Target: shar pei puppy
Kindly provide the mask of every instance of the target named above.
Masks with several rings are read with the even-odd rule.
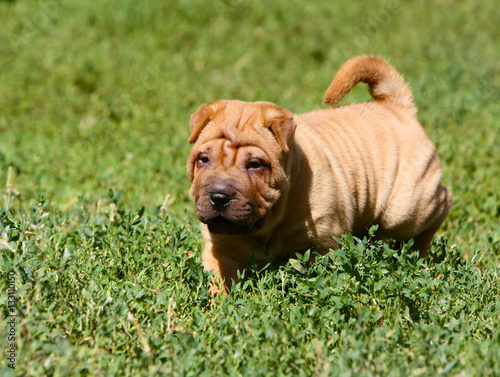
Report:
[[[298,115],[268,102],[244,102],[236,100],[220,100],[200,106],[191,117],[189,142],[194,143],[186,167],[191,184],[190,194],[195,203],[198,217],[201,222],[204,245],[202,260],[205,269],[214,271],[226,291],[237,279],[237,271],[245,268],[251,259],[261,263],[271,262],[291,256],[315,246],[322,254],[339,247],[333,237],[348,232],[361,237],[373,225],[378,224],[377,237],[384,240],[406,241],[414,238],[413,248],[425,257],[435,233],[447,215],[452,201],[450,193],[442,184],[442,171],[436,149],[418,121],[411,91],[397,71],[387,62],[377,57],[361,56],[349,60],[340,69],[324,95],[324,102],[332,107]],[[337,103],[359,82],[367,82],[373,101],[336,107]],[[218,292],[218,287],[214,285],[211,292]]]

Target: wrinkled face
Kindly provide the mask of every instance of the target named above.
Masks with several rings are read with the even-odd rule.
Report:
[[[258,230],[264,222],[267,214],[279,198],[288,181],[283,166],[283,162],[293,138],[295,127],[290,111],[281,109],[274,104],[261,102],[251,103],[221,100],[202,106],[191,116],[191,136],[189,141],[194,143],[188,162],[188,175],[192,183],[190,194],[196,204],[199,220],[208,225],[210,232],[218,234],[250,234]]]

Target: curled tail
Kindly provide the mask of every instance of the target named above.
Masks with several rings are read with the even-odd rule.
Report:
[[[343,64],[325,93],[324,98],[324,102],[332,106],[337,105],[344,96],[359,82],[363,82],[368,84],[370,93],[374,100],[387,101],[396,104],[410,107],[414,107],[412,92],[402,77],[393,66],[381,58],[370,56],[359,56],[349,60]]]

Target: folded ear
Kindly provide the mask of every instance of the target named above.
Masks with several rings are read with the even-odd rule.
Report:
[[[191,115],[190,120],[190,124],[191,134],[188,140],[189,143],[194,143],[197,139],[203,129],[211,120],[214,114],[226,106],[227,101],[223,100],[219,100],[208,104],[204,104],[200,106],[196,112]]]
[[[268,128],[275,137],[277,141],[281,148],[284,152],[288,152],[295,134],[296,125],[293,118],[293,114],[288,110],[280,109],[279,115],[274,111],[267,120]]]

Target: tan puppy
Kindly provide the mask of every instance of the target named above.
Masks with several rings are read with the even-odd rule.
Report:
[[[228,289],[253,256],[257,262],[266,262],[289,257],[314,245],[323,253],[339,246],[332,237],[348,232],[362,236],[371,225],[379,224],[377,236],[382,239],[408,240],[414,238],[414,249],[425,256],[435,233],[445,218],[451,205],[451,194],[441,184],[442,172],[435,147],[418,122],[411,91],[394,68],[382,59],[362,55],[347,61],[340,69],[325,94],[324,103],[334,106],[359,82],[368,82],[373,101],[295,115],[271,103],[222,100],[203,105],[191,116],[191,135],[189,141],[194,144],[187,165],[188,175],[192,183],[191,192],[202,227],[204,241],[203,262],[205,270],[215,270]]]

